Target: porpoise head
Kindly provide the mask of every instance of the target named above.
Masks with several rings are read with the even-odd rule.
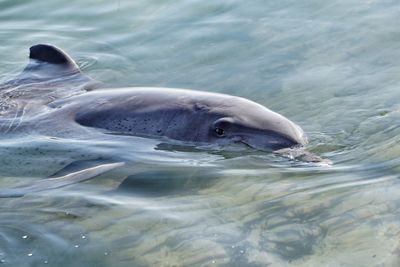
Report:
[[[229,106],[219,110],[217,118],[210,123],[208,132],[210,140],[213,142],[222,144],[237,143],[241,143],[253,148],[260,150],[266,150],[268,151],[297,146],[301,146],[306,144],[307,140],[303,131],[299,126],[283,116],[270,110],[263,106],[246,99],[233,97]]]

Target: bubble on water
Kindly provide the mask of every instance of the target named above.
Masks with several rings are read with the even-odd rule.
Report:
[[[27,239],[28,237],[29,236],[26,235],[22,236],[22,239]]]

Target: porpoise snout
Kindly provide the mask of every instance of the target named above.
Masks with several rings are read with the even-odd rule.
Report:
[[[292,132],[290,135],[291,139],[297,144],[295,145],[300,145],[302,146],[307,144],[308,142],[307,136],[306,135],[300,126],[290,121],[292,130]]]

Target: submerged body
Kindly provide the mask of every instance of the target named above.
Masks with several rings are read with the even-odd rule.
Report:
[[[244,98],[223,94],[181,89],[161,88],[120,88],[104,89],[95,81],[81,73],[75,62],[64,52],[58,48],[48,45],[37,45],[30,48],[30,62],[21,74],[14,79],[0,86],[0,131],[3,135],[14,134],[38,134],[53,137],[61,137],[93,139],[105,134],[135,135],[149,137],[165,137],[169,139],[192,143],[226,145],[237,143],[244,144],[258,150],[270,151],[304,145],[308,142],[301,128],[285,117],[272,111],[261,105]],[[67,176],[57,178],[55,185],[48,184],[48,189],[69,184],[64,179],[74,182],[83,180],[87,177],[93,177],[98,174],[90,167],[86,173],[77,172],[76,177]],[[10,195],[23,195],[25,192],[14,192]],[[38,187],[29,185],[22,188],[36,189]],[[111,168],[107,166],[99,169],[105,171]],[[39,187],[43,189],[43,182]]]

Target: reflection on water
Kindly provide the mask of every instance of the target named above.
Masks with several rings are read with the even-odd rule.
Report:
[[[334,162],[331,167],[289,160],[278,155],[238,149],[224,150],[185,146],[130,136],[106,136],[100,140],[82,140],[79,136],[53,138],[50,131],[47,136],[3,136],[0,143],[1,187],[9,187],[50,176],[72,164],[110,160],[125,161],[128,165],[84,183],[14,199],[0,199],[0,263],[8,266],[399,266],[400,243],[399,151],[399,41],[398,17],[400,6],[396,1],[335,1],[327,3],[316,1],[249,2],[224,0],[216,2],[192,1],[46,1],[31,3],[0,1],[0,28],[2,68],[0,80],[5,81],[20,71],[26,63],[28,47],[36,43],[48,42],[62,47],[74,57],[85,73],[111,86],[151,86],[180,87],[228,93],[249,98],[280,112],[304,127],[310,142],[308,150]]]

